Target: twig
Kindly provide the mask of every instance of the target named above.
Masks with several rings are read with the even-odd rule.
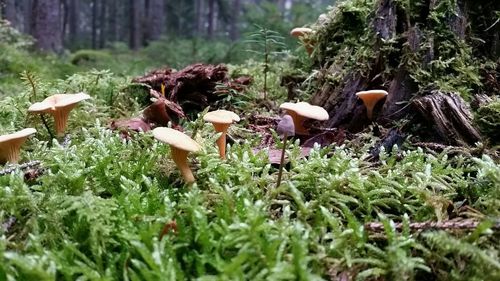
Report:
[[[33,168],[40,165],[41,163],[41,161],[36,160],[34,161],[29,162],[19,165],[11,165],[8,167],[2,170],[0,170],[0,176],[2,176],[13,173],[15,171],[18,169],[23,170],[30,168]]]
[[[466,230],[475,229],[481,222],[475,220],[469,219],[460,220],[439,222],[433,221],[419,222],[409,223],[409,229],[413,231],[417,231],[433,229],[440,230]],[[383,223],[377,222],[371,222],[364,225],[365,229],[372,232],[380,232],[384,231],[384,227]],[[500,230],[500,221],[495,221],[491,227],[491,228],[496,230]],[[402,230],[403,226],[403,223],[395,223],[394,226],[396,230]]]
[[[46,129],[47,130],[51,140],[54,139],[54,135],[51,131],[49,126],[48,125],[48,124],[43,114],[40,114],[40,115],[42,122],[44,125]]]

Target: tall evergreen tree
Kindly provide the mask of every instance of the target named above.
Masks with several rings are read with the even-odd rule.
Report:
[[[61,17],[60,0],[34,0],[32,12],[33,18],[33,35],[36,40],[36,45],[40,50],[45,51],[62,52],[62,38]]]

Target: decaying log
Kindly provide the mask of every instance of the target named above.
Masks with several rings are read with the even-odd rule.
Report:
[[[481,139],[479,132],[472,124],[472,115],[462,98],[455,94],[446,94],[439,92],[434,93],[417,99],[413,100],[413,105],[420,115],[432,125],[435,132],[445,143],[453,145],[466,145],[473,144]]]
[[[437,8],[439,1],[424,1],[415,9],[408,10],[397,1],[389,0],[378,0],[372,15],[371,25],[367,26],[362,22],[356,22],[362,28],[371,27],[372,56],[366,59],[362,55],[355,66],[346,69],[345,65],[351,52],[356,53],[358,46],[344,45],[345,37],[329,35],[349,24],[348,13],[340,9],[331,15],[341,20],[342,24],[335,22],[320,25],[317,59],[320,64],[320,73],[317,77],[318,88],[312,98],[310,103],[322,106],[328,111],[330,118],[326,123],[328,127],[345,129],[351,132],[359,132],[374,121],[379,124],[392,126],[401,120],[417,121],[422,126],[433,126],[439,139],[433,138],[423,140],[455,145],[473,144],[481,139],[478,131],[472,124],[472,118],[469,110],[458,96],[420,96],[439,89],[438,84],[431,83],[415,74],[417,70],[433,75],[440,75],[433,72],[433,61],[440,59],[443,53],[442,39],[436,31],[436,24],[432,14]],[[484,17],[473,17],[483,12],[482,7],[493,7],[489,1],[481,1],[462,0],[454,2],[452,6],[447,6],[448,11],[441,11],[439,20],[446,26],[448,33],[460,40],[477,42],[468,38],[478,33],[480,38],[492,39],[478,44],[483,45],[498,42],[485,29],[500,29],[491,27],[491,11],[484,11],[489,15]],[[480,71],[482,86],[471,85],[474,94],[493,95],[499,91],[499,67],[490,66]],[[385,100],[380,100],[374,110],[374,120],[367,119],[365,108],[355,95],[357,91],[380,89],[387,90],[389,94]],[[483,57],[489,47],[476,51],[476,43],[467,43],[472,46],[475,57]],[[331,47],[339,43],[345,48],[338,49]],[[338,33],[351,36],[360,30],[354,32]],[[361,69],[356,65],[363,64]],[[475,26],[470,22],[480,24]],[[477,26],[483,26],[480,31]]]
[[[216,92],[216,87],[218,83],[229,84],[228,74],[228,70],[226,66],[221,64],[219,65],[193,64],[179,71],[174,71],[168,68],[153,71],[144,76],[132,80],[135,82],[149,84],[156,92],[161,92],[163,84],[166,99],[179,104],[182,106],[184,102],[194,105],[202,109],[209,105],[208,103],[221,98]]]
[[[330,117],[325,125],[328,127],[339,127],[354,131],[360,130],[365,122],[362,121],[367,117],[362,102],[356,97],[355,93],[360,89],[366,88],[367,83],[367,79],[357,72],[352,74],[348,75],[340,86],[333,88],[327,83],[325,85],[312,99],[311,104],[323,106],[328,113]]]
[[[0,171],[0,176],[2,176],[13,173],[14,172],[19,169],[20,170],[24,170],[37,167],[41,165],[41,162],[37,160],[36,160],[34,161],[33,161],[25,163],[18,165],[8,165],[5,169],[1,170]]]
[[[164,92],[163,98],[172,104],[166,104],[167,110],[172,110],[178,117],[183,117],[184,113],[195,112],[202,110],[230,93],[228,90],[220,90],[218,86],[222,85],[222,88],[231,89],[238,91],[242,90],[253,81],[248,77],[240,77],[233,80],[229,80],[227,67],[221,64],[217,65],[197,64],[193,64],[179,71],[175,71],[169,68],[156,70],[141,77],[137,77],[133,81],[137,83],[143,83],[149,85],[155,94]],[[153,97],[158,98],[157,95],[152,95]]]

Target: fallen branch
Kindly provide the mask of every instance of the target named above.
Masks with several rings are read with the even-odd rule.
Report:
[[[34,161],[29,162],[19,165],[10,165],[6,168],[2,170],[0,170],[0,176],[2,176],[13,173],[14,172],[19,169],[20,170],[24,170],[36,167],[40,165],[41,163],[40,161],[36,160]]]
[[[419,222],[409,223],[409,229],[413,231],[420,231],[433,229],[436,230],[471,230],[477,228],[481,222],[476,220],[470,219],[466,219],[460,220],[438,222],[434,221]],[[364,225],[365,229],[372,232],[380,232],[384,231],[384,227],[383,223],[379,222],[371,222]],[[500,221],[495,221],[491,227],[491,229],[500,230]],[[403,223],[395,223],[394,226],[395,229],[401,231],[403,228]]]

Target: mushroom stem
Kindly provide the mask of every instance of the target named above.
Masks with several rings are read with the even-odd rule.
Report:
[[[282,173],[284,164],[286,148],[287,138],[287,133],[285,132],[283,136],[283,146],[282,150],[280,163],[278,176],[276,189],[277,188],[280,186],[282,177]]]
[[[194,175],[193,174],[187,162],[187,158],[188,152],[177,148],[171,145],[170,147],[171,149],[171,156],[173,160],[176,164],[182,175],[186,183],[191,183],[195,181]]]
[[[59,138],[60,137],[64,135],[67,124],[67,122],[69,118],[69,113],[71,109],[70,110],[66,110],[60,109],[62,110],[56,111],[53,114],[56,130],[56,134]]]
[[[4,159],[0,159],[0,163],[5,163],[7,162],[13,164],[17,164],[19,161],[20,157],[20,153],[21,143],[17,144],[18,143],[9,146],[5,145],[0,147],[0,151],[1,150],[5,151],[5,153],[2,158]]]
[[[370,107],[367,106],[366,108],[367,110],[367,116],[369,120],[372,120],[373,114],[373,109],[374,105]]]
[[[290,115],[292,117],[295,129],[295,133],[299,135],[308,135],[309,133],[307,129],[303,126],[303,124],[306,118],[300,115],[295,112],[290,110],[286,110],[286,114]]]
[[[222,132],[221,136],[218,138],[216,142],[219,149],[220,158],[223,159],[225,159],[226,151],[226,137],[227,131],[230,125],[230,124],[213,123],[214,127],[216,132]]]

